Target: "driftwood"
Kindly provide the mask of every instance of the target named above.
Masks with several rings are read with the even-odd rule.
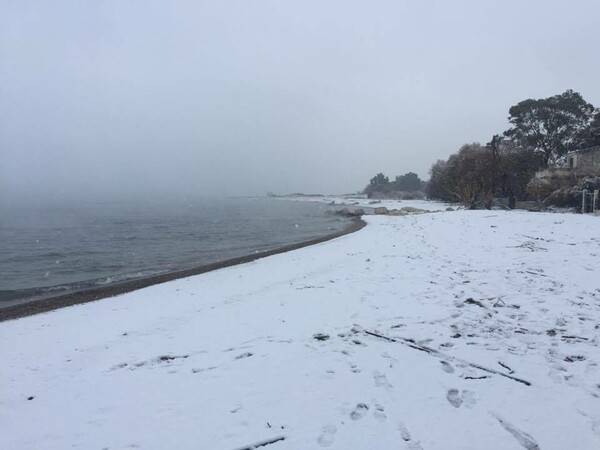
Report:
[[[432,355],[444,360],[458,362],[469,366],[495,375],[499,375],[512,380],[526,385],[527,386],[531,386],[531,382],[487,367],[445,354],[434,349],[417,343],[413,339],[399,338],[391,338],[380,334],[365,330],[364,333],[371,336],[383,339],[389,342],[398,343],[405,345],[409,347]]]
[[[482,308],[485,308],[485,306],[479,301],[472,298],[469,298],[464,301],[465,304],[473,304],[478,306]]]
[[[588,340],[588,338],[584,337],[577,336],[571,335],[564,335],[560,338],[567,340],[571,339],[572,340]]]
[[[509,371],[509,375],[510,374],[514,373],[514,370],[512,369],[507,365],[501,362],[498,362],[499,365],[503,367]]]
[[[243,447],[237,450],[254,450],[258,448],[267,446],[268,445],[273,444],[277,442],[282,441],[286,439],[285,436],[280,436],[271,439],[255,443],[248,446]]]

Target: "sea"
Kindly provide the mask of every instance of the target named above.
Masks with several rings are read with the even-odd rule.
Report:
[[[347,219],[331,214],[331,207],[324,203],[288,200],[277,198],[205,198],[192,200],[149,202],[134,201],[86,202],[45,205],[21,205],[3,206],[0,216],[0,308],[35,299],[42,299],[85,289],[204,265],[308,240],[342,230],[349,224]]]

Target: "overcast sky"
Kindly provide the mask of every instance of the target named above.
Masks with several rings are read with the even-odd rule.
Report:
[[[126,197],[164,193],[176,195],[234,195],[297,192],[343,193],[361,190],[376,172],[382,171],[391,177],[413,170],[426,179],[432,162],[447,157],[465,142],[485,142],[507,128],[508,107],[527,98],[547,97],[573,88],[589,102],[600,107],[600,0],[487,1],[311,1],[125,1],[52,1],[2,0],[0,7],[0,188],[3,197],[32,196]]]

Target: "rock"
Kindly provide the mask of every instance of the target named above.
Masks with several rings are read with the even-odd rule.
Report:
[[[387,215],[389,212],[387,208],[385,207],[376,207],[378,208],[374,208],[373,213],[377,215]]]
[[[423,210],[413,207],[407,206],[401,208],[401,211],[404,211],[408,213],[415,213],[422,212]]]
[[[351,217],[359,217],[365,214],[364,210],[362,209],[356,209],[352,211],[350,211],[348,212],[348,216]]]
[[[476,305],[482,308],[485,308],[485,306],[479,301],[472,298],[469,298],[464,301],[465,304],[471,304]]]
[[[430,213],[431,211],[408,206],[400,208],[402,209],[400,210],[403,211],[408,214],[421,214]]]
[[[451,211],[455,211],[455,209],[451,207],[447,207],[446,210],[446,211],[451,212]]]
[[[322,333],[317,333],[313,335],[313,339],[320,341],[325,341],[329,339],[330,337],[329,335]]]
[[[364,210],[362,209],[358,209],[350,210],[347,208],[343,208],[343,209],[332,211],[326,211],[326,214],[331,215],[335,215],[345,217],[349,217],[353,218],[355,217],[359,217],[365,214]]]

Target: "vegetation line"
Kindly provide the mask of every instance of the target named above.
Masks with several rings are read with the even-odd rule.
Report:
[[[419,194],[430,199],[463,204],[471,208],[490,208],[498,203],[496,199],[506,199],[505,203],[498,205],[515,209],[516,201],[537,201],[541,206],[582,207],[582,191],[600,190],[600,109],[585,101],[579,93],[569,90],[561,94],[541,99],[526,99],[509,108],[509,129],[492,137],[490,142],[484,145],[477,142],[465,144],[446,160],[439,159],[429,168],[430,180],[424,184],[415,173],[410,172],[391,181],[382,173],[378,173],[363,191],[371,198],[405,198],[418,198]]]

